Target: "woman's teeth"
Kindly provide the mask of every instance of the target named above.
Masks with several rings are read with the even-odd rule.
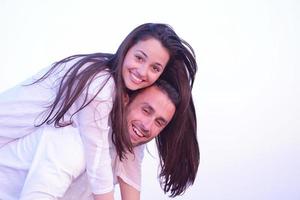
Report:
[[[138,84],[142,82],[142,81],[143,80],[138,77],[133,73],[131,73],[131,75],[133,82],[134,82]]]

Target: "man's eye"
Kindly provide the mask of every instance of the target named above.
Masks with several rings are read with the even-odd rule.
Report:
[[[156,125],[159,127],[163,127],[164,124],[159,120],[156,120]]]
[[[148,109],[143,109],[143,111],[145,114],[149,114],[150,113]]]

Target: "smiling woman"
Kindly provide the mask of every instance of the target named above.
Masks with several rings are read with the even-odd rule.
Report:
[[[124,59],[123,69],[122,70],[125,84],[128,89],[133,90],[153,84],[163,72],[166,65],[169,59],[169,53],[167,49],[157,40],[153,38],[142,40],[136,43],[127,53]]]
[[[128,127],[124,103],[128,95],[137,90],[151,85],[159,79],[163,79],[170,83],[179,94],[179,100],[173,117],[174,106],[165,106],[170,115],[163,115],[152,105],[155,112],[151,113],[144,109],[145,114],[155,118],[154,125],[162,128],[152,132],[156,134],[166,125],[170,123],[165,133],[157,137],[158,149],[160,153],[162,170],[160,177],[162,181],[163,190],[176,196],[184,192],[187,187],[194,182],[199,162],[199,152],[196,131],[196,115],[191,92],[197,68],[195,57],[192,47],[188,43],[181,39],[169,25],[157,23],[145,23],[132,30],[120,45],[115,54],[101,53],[74,55],[60,60],[24,82],[1,94],[0,103],[0,146],[4,146],[15,140],[36,132],[51,129],[61,131],[71,126],[81,135],[85,152],[86,168],[90,186],[95,198],[113,199],[114,175],[111,164],[115,160],[125,167],[134,166],[140,171],[141,160],[133,160],[131,164],[125,162],[127,155],[133,152],[135,144],[130,140],[130,134],[126,131]],[[130,191],[135,191],[135,196],[139,196],[140,185],[139,176],[135,176],[133,181],[125,175],[124,181],[130,186],[123,190],[121,185],[122,195]],[[136,138],[144,134],[147,128],[134,121],[132,125]],[[176,158],[170,153],[174,147],[176,143],[176,148],[181,149]],[[143,150],[134,152],[138,157],[142,157]],[[45,187],[37,194],[45,194]],[[60,188],[60,194],[68,188]],[[111,152],[115,152],[117,156],[111,156]],[[48,180],[41,180],[48,184]],[[161,99],[161,103],[167,99]],[[158,107],[158,101],[154,101]]]

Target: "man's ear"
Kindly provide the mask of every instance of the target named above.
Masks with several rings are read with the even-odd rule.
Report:
[[[124,96],[124,104],[126,107],[129,102],[129,95],[127,94],[125,95]]]

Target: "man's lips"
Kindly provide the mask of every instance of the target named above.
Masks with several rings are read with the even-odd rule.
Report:
[[[141,130],[135,125],[133,124],[131,124],[130,138],[131,138],[133,144],[136,144],[141,142],[145,140],[145,137]]]
[[[138,136],[140,137],[144,137],[144,136],[138,128],[134,125],[132,125],[133,132]]]

